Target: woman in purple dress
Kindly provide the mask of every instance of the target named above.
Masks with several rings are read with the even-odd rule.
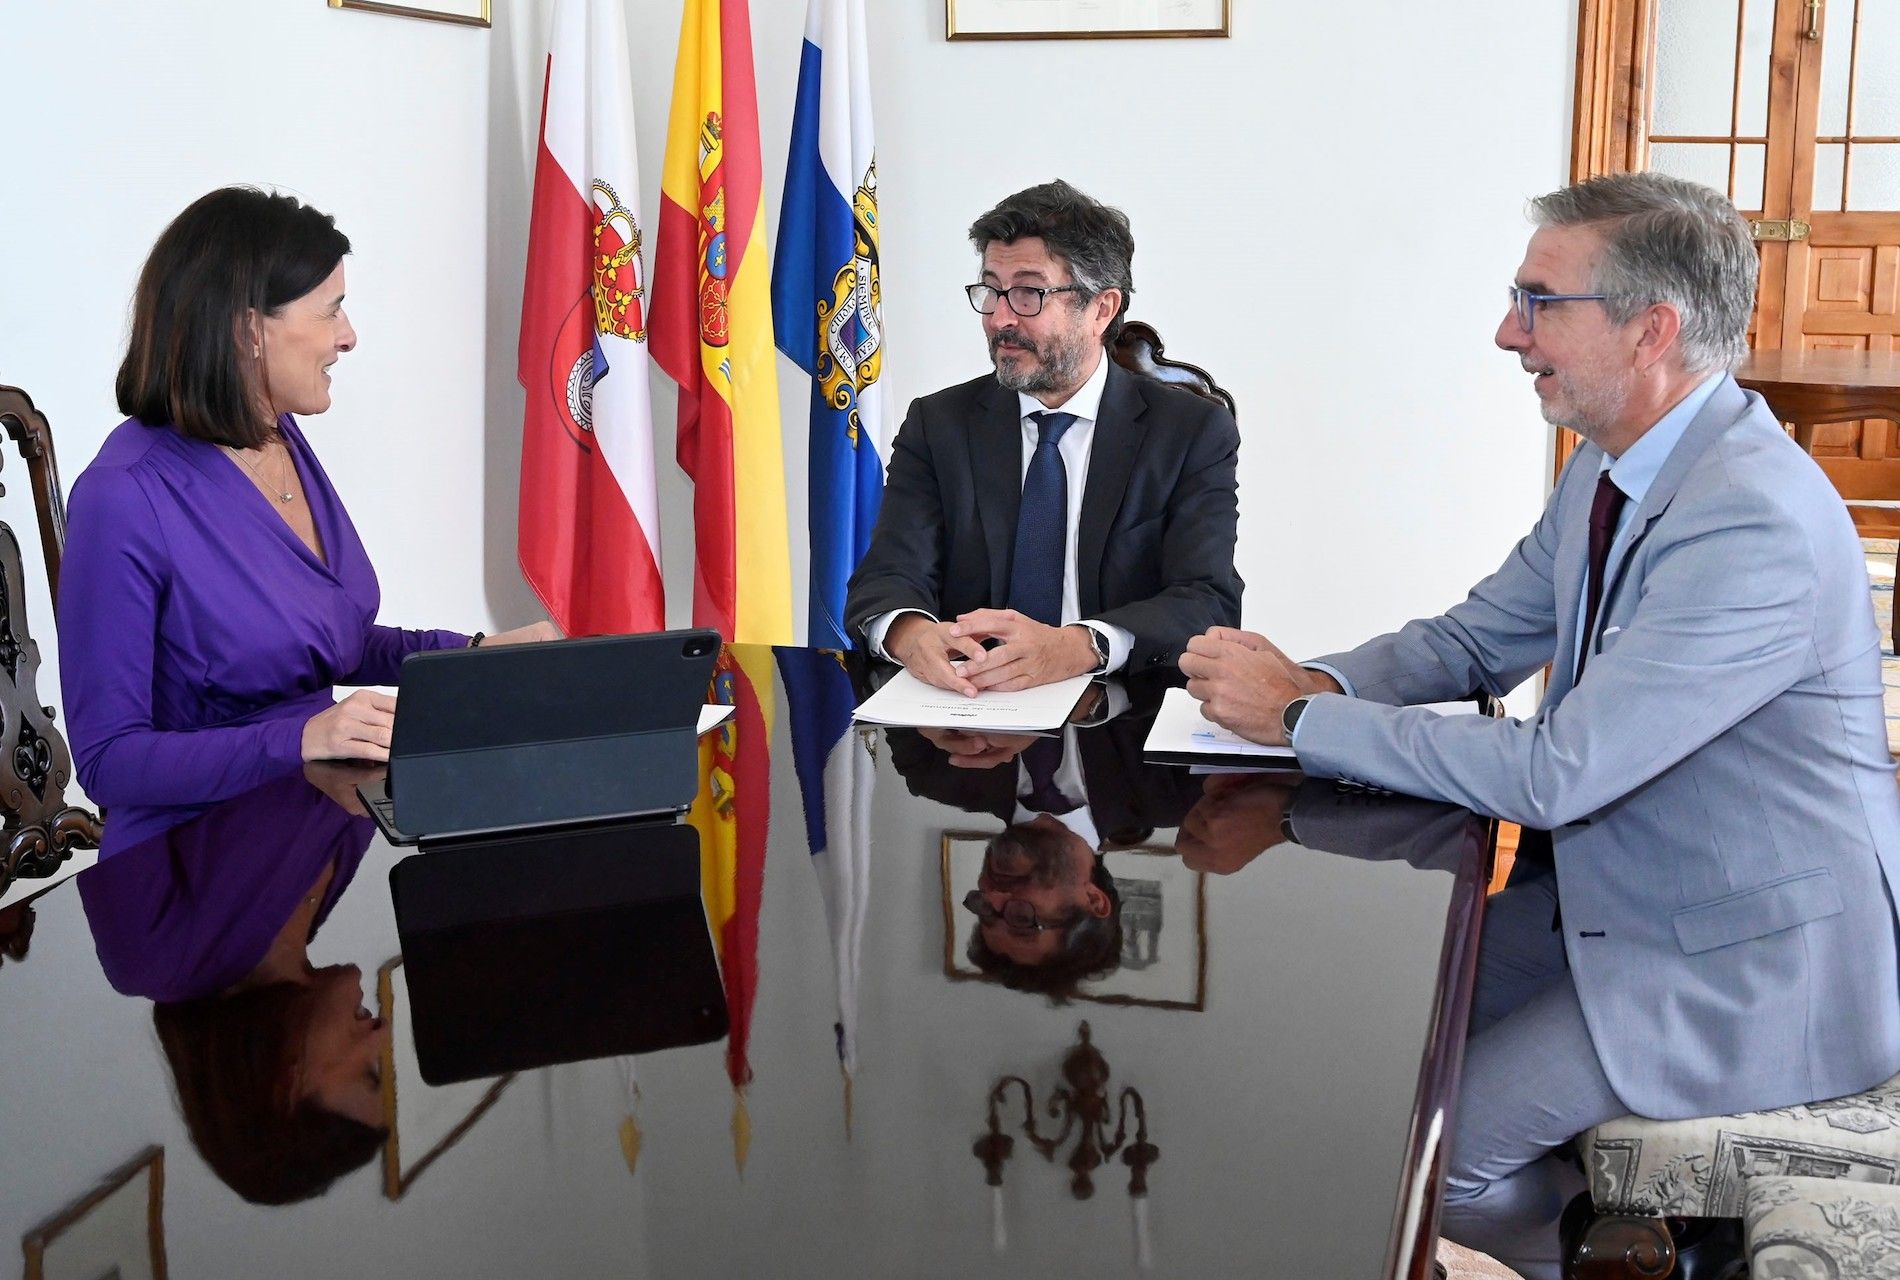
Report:
[[[387,760],[395,699],[366,689],[336,701],[334,685],[394,685],[407,654],[483,642],[456,632],[378,626],[380,587],[356,529],[294,418],[330,408],[330,367],[357,342],[343,309],[345,238],[331,218],[288,196],[235,187],[216,190],[187,207],[162,233],[141,273],[116,398],[127,415],[73,486],[57,613],[61,677],[79,780],[92,800],[110,811],[102,856],[126,847],[311,759]],[[544,622],[487,639],[488,645],[554,638],[554,628]]]

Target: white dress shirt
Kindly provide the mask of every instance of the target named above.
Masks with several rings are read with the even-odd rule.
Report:
[[[1104,671],[1116,671],[1126,664],[1134,639],[1131,631],[1096,620],[1080,618],[1077,558],[1079,519],[1092,450],[1093,434],[1107,377],[1108,358],[1105,351],[1098,353],[1096,366],[1085,382],[1065,403],[1047,407],[1030,394],[1018,392],[1022,443],[1021,473],[1025,479],[1037,444],[1040,426],[1029,415],[1044,412],[1070,413],[1077,417],[1056,445],[1065,467],[1067,491],[1061,615],[1063,626],[1079,622],[1105,638],[1109,655]],[[904,613],[915,612],[937,619],[925,610],[899,609],[875,617],[864,629],[871,653],[888,658],[883,642],[892,623]]]

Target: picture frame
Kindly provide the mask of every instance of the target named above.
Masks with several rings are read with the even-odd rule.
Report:
[[[1189,869],[1171,846],[1146,845],[1104,850],[1104,865],[1115,880],[1121,901],[1123,932],[1122,962],[1112,973],[1079,984],[1074,998],[1094,1003],[1190,1011],[1205,1010],[1208,959],[1208,938],[1205,874]],[[943,831],[940,841],[945,977],[954,982],[993,982],[967,958],[967,943],[976,919],[959,905],[975,886],[990,833],[967,831]]]
[[[946,38],[952,41],[983,40],[1130,38],[1224,38],[1230,36],[1232,0],[946,0]]]
[[[164,1148],[151,1145],[114,1170],[85,1195],[27,1233],[22,1240],[25,1280],[168,1280],[163,1218]]]
[[[461,1140],[491,1108],[515,1077],[512,1073],[494,1081],[471,1081],[445,1086],[432,1086],[422,1081],[408,1016],[409,999],[401,971],[401,955],[379,967],[377,982],[379,1013],[391,1034],[382,1058],[381,1087],[386,1136],[383,1149],[384,1194],[388,1200],[400,1200],[424,1171]]]
[[[491,27],[491,0],[414,0],[406,4],[388,3],[383,0],[328,0],[329,8],[347,9],[485,28]]]

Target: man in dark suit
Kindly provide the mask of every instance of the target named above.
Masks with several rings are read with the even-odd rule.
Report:
[[[995,373],[917,400],[893,444],[882,508],[872,542],[849,586],[846,625],[874,653],[898,662],[928,683],[965,693],[1026,688],[1083,673],[1167,669],[1195,633],[1239,622],[1241,583],[1235,571],[1237,429],[1231,415],[1211,401],[1130,373],[1108,358],[1130,297],[1133,242],[1126,217],[1058,180],[1013,195],[977,220],[969,233],[982,258],[982,280],[965,291],[982,319]]]

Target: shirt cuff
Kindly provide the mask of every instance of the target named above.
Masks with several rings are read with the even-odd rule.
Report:
[[[884,649],[884,639],[894,621],[908,613],[916,613],[929,618],[934,623],[940,620],[925,610],[904,608],[890,611],[872,618],[865,626],[864,633],[867,647],[873,656],[889,661],[897,661]]]
[[[1121,670],[1126,664],[1135,641],[1132,633],[1123,628],[1095,620],[1080,620],[1078,624],[1089,628],[1106,641],[1108,652],[1107,664],[1097,674],[1104,674]]]
[[[1356,697],[1356,692],[1351,682],[1344,674],[1334,667],[1322,662],[1311,661],[1299,664],[1305,669],[1322,673],[1329,676],[1337,682],[1345,696]]]

